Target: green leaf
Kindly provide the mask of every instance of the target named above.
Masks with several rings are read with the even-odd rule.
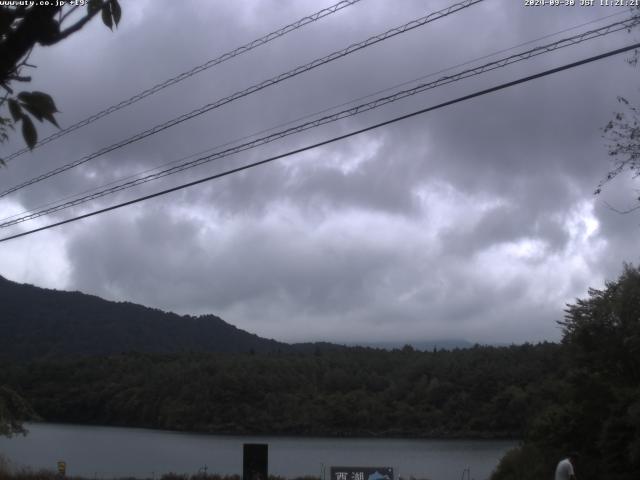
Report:
[[[41,123],[44,117],[37,109],[30,105],[25,103],[22,103],[22,107],[26,110],[33,116],[39,120]]]
[[[52,113],[40,111],[32,105],[27,104],[23,103],[22,107],[27,110],[30,114],[36,118],[41,122],[45,119],[59,128],[59,126]]]
[[[121,8],[119,4],[118,0],[111,0],[110,2],[112,15],[116,26],[118,25],[121,18]]]
[[[102,11],[101,13],[103,22],[108,28],[112,29],[113,25],[113,23],[111,11],[111,5],[112,4],[108,3],[103,6]]]
[[[48,113],[42,115],[48,121],[57,127],[60,128],[60,127],[55,118],[52,114]]]
[[[22,116],[22,131],[23,137],[29,148],[33,150],[33,148],[37,142],[37,133],[32,121],[28,116]]]
[[[18,96],[22,103],[22,107],[28,111],[32,115],[40,121],[45,119],[59,128],[59,126],[52,113],[58,112],[55,103],[49,94],[37,91],[32,92],[21,92]]]
[[[14,122],[17,122],[23,115],[21,108],[18,102],[14,99],[8,99],[8,102],[9,110]]]
[[[51,96],[43,92],[37,91],[33,91],[31,92],[21,92],[18,96],[19,99],[35,106],[41,110],[39,111],[54,113],[58,112],[54,101]]]

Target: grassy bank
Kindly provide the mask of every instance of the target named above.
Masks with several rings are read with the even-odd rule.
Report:
[[[46,469],[34,470],[27,468],[23,468],[15,469],[10,467],[9,463],[0,456],[0,480],[61,480],[61,478],[55,471]],[[146,478],[140,478],[124,476],[125,477],[105,477],[111,480],[240,480],[243,478],[239,475],[197,474],[190,475],[186,474],[167,473]],[[319,477],[309,476],[287,479],[284,477],[270,475],[268,480],[321,480]],[[99,477],[65,476],[64,480],[97,480],[95,479],[105,480],[105,478]]]
[[[63,480],[171,480],[242,480],[241,475],[229,475],[207,474],[200,473],[191,475],[187,474],[166,473],[152,477],[142,478],[123,476],[125,477],[94,477],[72,476],[65,476]],[[0,480],[61,480],[61,478],[55,471],[46,469],[34,470],[27,468],[13,468],[9,462],[0,454]],[[279,476],[270,475],[268,480],[321,480],[321,477],[311,476],[297,477],[287,478]],[[412,477],[405,479],[399,476],[398,480],[428,480],[430,479],[416,479]]]

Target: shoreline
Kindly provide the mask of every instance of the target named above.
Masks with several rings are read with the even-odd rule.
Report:
[[[394,477],[454,480],[459,479],[462,470],[470,467],[477,479],[488,478],[504,454],[518,445],[518,441],[457,439],[349,438],[322,437],[218,435],[169,431],[131,427],[97,426],[40,422],[26,425],[31,431],[27,437],[0,440],[0,448],[11,463],[12,471],[20,472],[21,467],[29,467],[29,471],[36,472],[41,468],[55,471],[56,461],[63,460],[67,463],[68,480],[101,479],[145,479],[162,480],[162,474],[172,472],[189,476],[177,476],[163,480],[201,480],[196,473],[204,473],[204,465],[208,466],[207,474],[231,475],[242,472],[243,443],[264,443],[269,445],[269,472],[282,479],[297,479],[311,476],[322,478],[322,471],[326,473],[325,480],[329,480],[329,466],[363,466],[393,467]],[[0,480],[56,480],[48,476],[38,478],[0,477]]]
[[[401,440],[466,441],[493,441],[518,442],[522,440],[521,436],[511,435],[501,435],[489,433],[479,433],[475,435],[463,434],[437,435],[414,435],[391,432],[378,433],[374,432],[359,432],[351,433],[347,432],[325,433],[313,433],[305,432],[301,433],[283,432],[274,433],[239,431],[234,432],[226,431],[194,430],[180,430],[149,426],[114,424],[80,423],[57,421],[33,421],[24,423],[28,434],[30,425],[48,425],[53,426],[58,425],[70,427],[87,427],[117,429],[129,429],[176,434],[228,437],[250,437],[259,438],[270,437],[282,439],[287,438],[297,439],[306,438],[314,439],[367,440]]]

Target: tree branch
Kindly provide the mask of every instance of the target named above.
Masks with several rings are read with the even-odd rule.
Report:
[[[66,18],[79,8],[79,5],[75,5],[77,6],[74,6],[64,14],[60,16],[59,24],[62,25],[62,24]]]
[[[15,72],[15,67],[20,61],[33,47],[38,42],[45,44],[49,43],[49,40],[57,27],[57,23],[54,18],[61,7],[37,6],[39,7],[27,11],[16,29],[11,31],[0,45],[0,82],[4,82],[7,76]]]
[[[96,8],[93,12],[89,13],[84,17],[66,29],[60,32],[56,37],[56,42],[61,40],[78,31],[98,13],[101,12],[102,8],[108,3],[105,0],[102,4],[100,8]]]
[[[31,76],[11,75],[10,74],[7,78],[8,80],[13,81],[26,82],[30,82],[31,80]]]

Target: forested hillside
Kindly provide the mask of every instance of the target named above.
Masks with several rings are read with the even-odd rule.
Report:
[[[523,438],[523,444],[503,459],[493,480],[550,478],[557,461],[570,450],[581,452],[578,479],[636,480],[640,476],[640,269],[628,265],[618,280],[567,307],[561,344],[547,343],[505,347],[477,346],[465,349],[419,352],[410,347],[390,351],[368,348],[341,348],[328,344],[306,345],[302,348],[249,349],[242,353],[179,352],[173,353],[134,352],[86,357],[59,357],[52,346],[48,355],[28,362],[18,355],[0,360],[0,382],[32,405],[42,420],[161,428],[222,433],[253,433],[313,435]],[[83,303],[104,302],[105,308],[115,312],[121,305],[74,293]],[[190,319],[131,305],[144,317],[150,310],[179,321]],[[30,308],[32,325],[49,325]],[[64,318],[64,302],[49,306]],[[47,347],[40,330],[40,348]],[[237,330],[240,339],[252,335]],[[40,303],[43,318],[48,304]],[[20,315],[14,298],[13,314]],[[17,344],[28,341],[17,335]],[[3,339],[7,349],[16,348]],[[8,295],[0,300],[12,302]]]
[[[571,450],[580,453],[575,475],[581,480],[636,480],[640,478],[640,268],[627,265],[619,279],[608,283],[603,290],[590,289],[588,297],[568,306],[562,327],[564,331],[562,350],[565,363],[558,367],[563,370],[562,379],[553,386],[554,393],[547,407],[530,418],[523,445],[506,456],[492,480],[498,480],[551,478],[556,462]]]
[[[259,337],[237,328],[210,314],[198,317],[178,315],[126,302],[113,302],[78,292],[57,291],[13,282],[0,277],[0,303],[2,310],[0,317],[0,358],[26,360],[37,358],[54,358],[84,355],[105,355],[130,351],[147,352],[211,351],[220,352],[261,352],[288,349],[287,344]]]
[[[456,437],[519,437],[524,433],[529,419],[553,401],[558,390],[555,372],[562,371],[563,356],[557,343],[508,347],[479,347],[453,351],[419,352],[409,347],[394,351],[354,348],[343,351],[324,351],[319,346],[314,354],[129,354],[97,358],[61,361],[41,361],[28,364],[0,363],[0,383],[8,383],[28,400],[43,419],[53,421],[138,426],[207,432],[333,435]]]

